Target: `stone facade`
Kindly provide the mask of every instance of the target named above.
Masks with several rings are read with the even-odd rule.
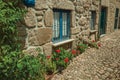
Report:
[[[52,45],[53,47],[52,38],[52,27],[54,18],[53,17],[53,9],[70,10],[70,31],[71,29],[70,33],[71,39],[75,39],[74,40],[72,43],[74,44],[70,47],[75,48],[77,43],[81,42],[79,39],[79,37],[82,37],[84,39],[97,39],[97,35],[99,30],[100,7],[103,6],[107,7],[107,18],[106,33],[109,33],[114,31],[115,12],[115,9],[118,8],[120,9],[120,1],[118,0],[102,0],[101,2],[98,0],[36,0],[35,6],[33,7],[27,7],[28,12],[27,13],[24,19],[25,23],[24,26],[22,23],[21,27],[25,26],[27,26],[23,28],[25,29],[21,29],[19,30],[24,30],[19,32],[24,32],[22,34],[26,33],[24,34],[26,35],[22,35],[22,38],[24,38],[24,49],[29,50],[25,52],[33,52],[34,48],[37,47],[35,48],[39,47],[42,48],[42,51],[45,52],[46,55],[51,55],[52,51]],[[96,13],[95,30],[91,30],[90,27],[91,15],[91,11],[95,11]],[[28,51],[31,50],[33,50],[32,51]],[[120,17],[120,12],[119,15]]]

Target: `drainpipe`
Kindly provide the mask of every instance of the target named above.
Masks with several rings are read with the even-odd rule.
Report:
[[[98,21],[99,19],[98,24],[98,41],[100,38],[100,27],[101,15],[101,0],[98,1],[100,1],[99,4],[99,17]]]

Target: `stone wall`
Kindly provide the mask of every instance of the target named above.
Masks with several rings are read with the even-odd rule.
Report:
[[[108,34],[114,31],[114,27],[115,17],[116,8],[119,8],[120,10],[120,2],[116,0],[112,1],[114,0],[107,0],[108,2],[108,4],[106,6],[108,10],[107,15],[107,20],[106,33]],[[102,6],[104,6],[103,4]],[[103,1],[104,1],[105,0],[103,0]],[[119,14],[119,16],[120,16],[120,15]]]
[[[72,48],[75,48],[77,43],[81,42],[79,39],[79,37],[81,37],[85,39],[90,39],[88,38],[94,39],[95,39],[96,35],[96,31],[93,35],[95,36],[92,38],[90,36],[91,32],[90,27],[91,11],[96,11],[97,15],[96,16],[95,30],[98,31],[99,19],[99,3],[101,3],[97,0],[36,0],[35,6],[33,7],[26,7],[27,11],[28,11],[24,19],[24,24],[20,25],[21,28],[19,32],[21,33],[19,34],[24,34],[25,32],[25,35],[22,35],[22,40],[23,38],[25,52],[30,52],[28,53],[33,54],[35,55],[39,53],[35,51],[35,48],[39,48],[47,55],[51,55],[52,51],[52,44],[53,46],[52,39],[52,33],[53,15],[53,9],[57,9],[70,10],[71,12],[71,21],[70,28],[71,39],[76,39],[73,41]],[[113,15],[114,15],[115,3],[113,0],[110,0],[109,3],[109,5],[107,4],[103,4],[108,6],[106,7],[109,7],[108,12],[109,12],[108,17],[109,17],[108,20],[107,24],[109,24],[108,26],[107,31],[110,32],[112,27],[114,25],[109,23],[113,23],[114,21],[114,16],[110,16]],[[108,0],[106,0],[107,3]],[[24,27],[25,26],[27,27]]]

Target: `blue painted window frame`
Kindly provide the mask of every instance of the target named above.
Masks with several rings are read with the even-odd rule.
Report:
[[[70,38],[70,11],[69,10],[65,10],[53,9],[53,13],[58,12],[59,14],[59,20],[58,18],[59,25],[59,29],[58,33],[59,31],[59,36],[58,37],[54,37],[52,38],[52,42],[55,43],[60,42],[66,40]],[[64,36],[63,33],[63,14],[66,13],[67,15],[67,25],[66,23],[67,27],[66,25],[67,28],[65,32],[68,34]],[[54,25],[53,30],[53,36],[54,34],[54,29],[56,26],[55,27],[53,22],[53,27]],[[54,21],[55,19],[55,13],[54,15]]]

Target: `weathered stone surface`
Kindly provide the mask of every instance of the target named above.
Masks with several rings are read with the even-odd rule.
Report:
[[[81,6],[76,6],[76,12],[81,13],[85,12],[84,11],[84,8]]]
[[[28,42],[31,47],[31,45],[34,46],[38,46],[39,44],[39,42],[36,37],[35,30],[29,30],[28,33]]]
[[[89,38],[90,32],[89,30],[84,30],[83,32],[82,30],[82,34],[85,36],[88,36]]]
[[[108,7],[109,5],[109,0],[101,0],[101,5],[104,6]]]
[[[28,36],[29,44],[32,45],[41,45],[46,43],[50,41],[51,41],[52,35],[52,29],[50,28],[38,28],[40,29],[36,29],[31,31],[30,32]]]
[[[41,45],[50,41],[51,41],[52,37],[52,29],[50,28],[41,28],[37,30],[35,30],[35,34],[37,39],[39,43],[39,45]]]
[[[37,56],[40,52],[42,55],[43,51],[43,48],[39,46],[40,47],[30,47],[26,50],[23,50],[23,53],[32,55]]]
[[[43,17],[42,16],[38,16],[37,19],[38,21],[42,21]]]
[[[35,9],[40,10],[47,9],[48,8],[46,0],[36,0]]]
[[[72,2],[68,1],[61,1],[58,3],[54,4],[54,8],[63,9],[70,10],[74,10],[75,8]]]
[[[36,16],[43,16],[44,12],[43,14],[43,11],[36,11]]]
[[[46,10],[45,17],[45,26],[47,27],[51,27],[53,24],[53,11],[52,10],[48,10],[47,12]]]
[[[52,42],[48,43],[45,43],[47,44],[43,45],[44,54],[48,56],[51,55],[52,51]]]
[[[72,11],[71,14],[71,27],[75,27],[76,25],[75,26],[76,22],[75,24],[76,20],[75,15],[75,11]]]
[[[86,9],[89,9],[90,8],[90,4],[88,3],[86,3],[82,6]]]
[[[77,47],[76,43],[77,45],[77,40],[76,35],[71,35],[71,39],[75,39],[72,43],[72,48],[76,48]]]
[[[71,34],[78,34],[80,32],[80,28],[78,27],[74,28],[71,28]]]
[[[79,25],[84,26],[87,22],[87,21],[86,17],[84,17],[82,16],[79,20]]]
[[[27,26],[28,27],[35,27],[36,23],[35,20],[36,22],[35,13],[35,12],[33,8],[28,8],[28,11],[25,17],[24,16],[25,23]]]
[[[38,27],[42,27],[43,25],[43,23],[42,22],[38,22]]]

